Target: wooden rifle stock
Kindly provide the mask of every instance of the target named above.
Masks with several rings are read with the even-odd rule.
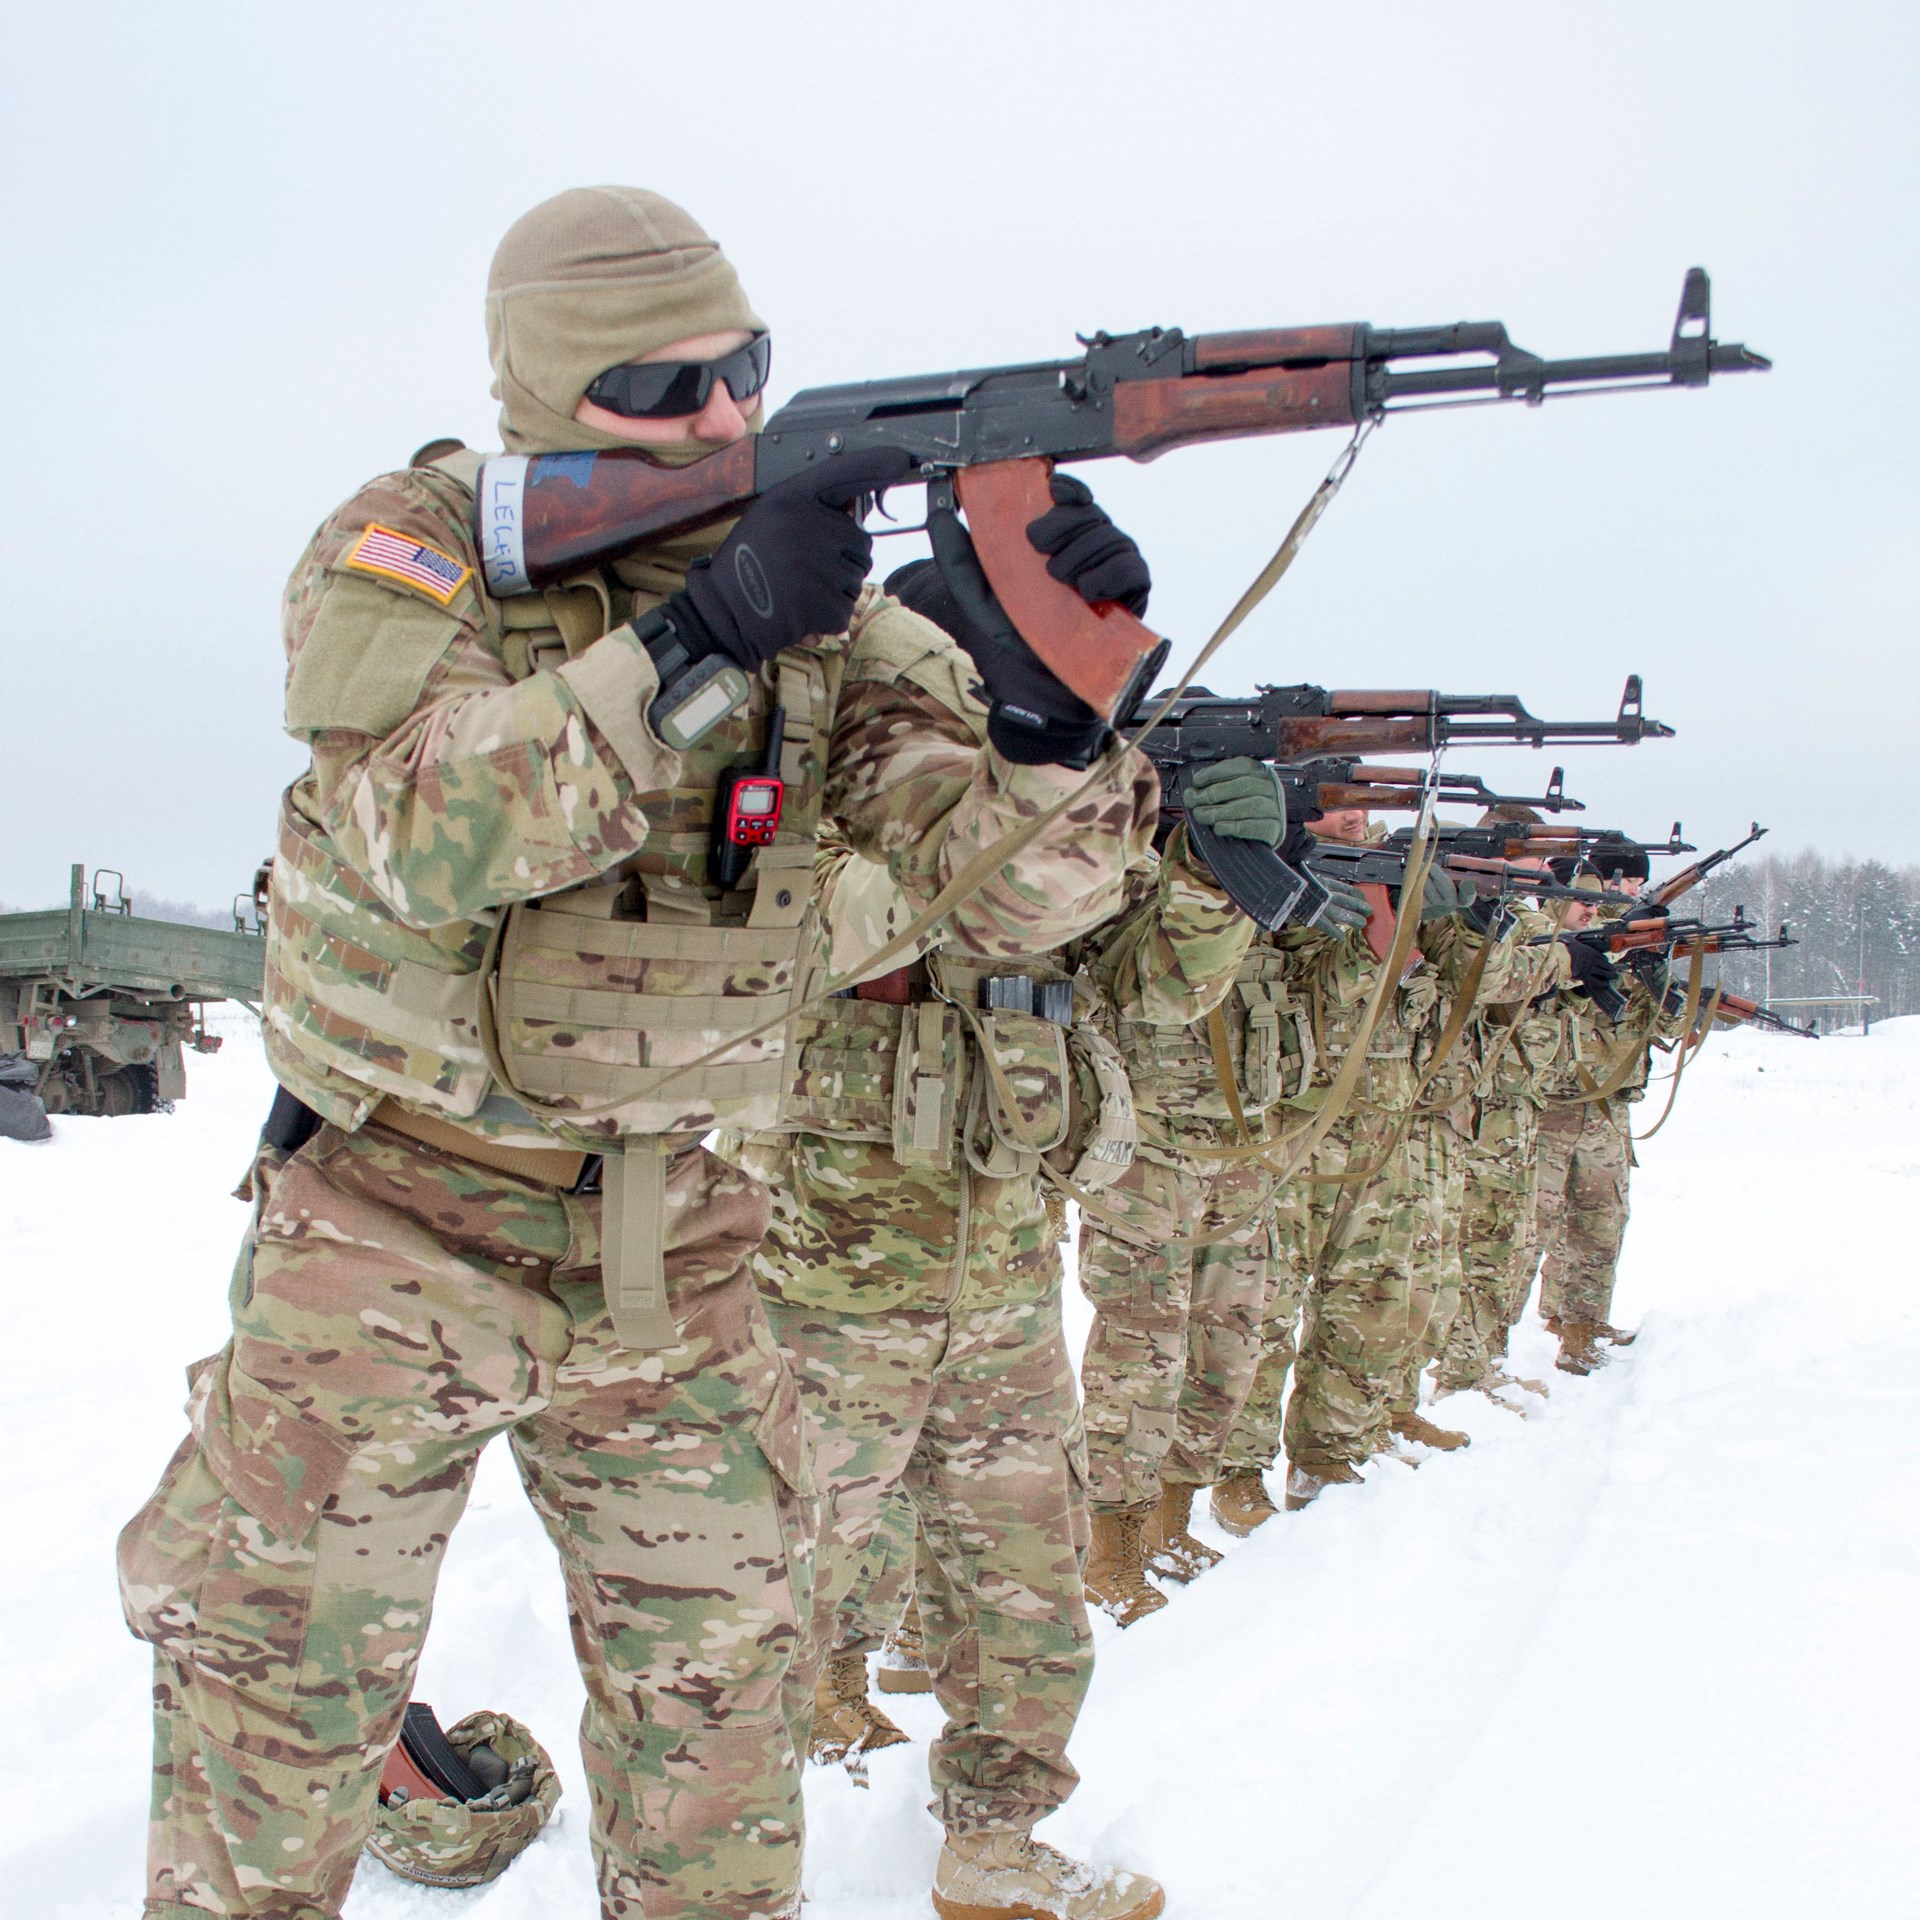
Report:
[[[523,468],[514,528],[525,584],[508,590],[536,589],[580,571],[609,563],[648,540],[703,525],[739,512],[756,495],[756,441],[751,435],[688,465],[668,466],[640,448],[532,457]],[[492,563],[503,510],[489,503],[487,479],[493,468],[513,469],[512,461],[489,461],[477,504],[479,546]],[[490,564],[490,584],[502,591]]]

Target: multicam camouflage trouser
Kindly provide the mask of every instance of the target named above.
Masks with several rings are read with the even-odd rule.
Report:
[[[1226,1449],[1223,1465],[1232,1470],[1265,1470],[1280,1455],[1282,1400],[1288,1461],[1311,1472],[1363,1461],[1383,1443],[1410,1355],[1418,1349],[1431,1316],[1442,1226],[1433,1197],[1445,1185],[1431,1161],[1430,1139],[1401,1144],[1375,1176],[1356,1190],[1336,1184],[1347,1169],[1373,1166],[1396,1131],[1389,1115],[1370,1113],[1343,1117],[1321,1142],[1304,1176],[1281,1189],[1275,1214],[1281,1266],[1263,1332],[1263,1350],[1256,1377]],[[1297,1354],[1297,1372],[1290,1400],[1285,1387]],[[1295,1317],[1303,1321],[1296,1348]]]
[[[697,1148],[668,1171],[667,1276],[683,1345],[656,1354],[616,1346],[598,1272],[600,1202],[494,1172],[372,1126],[350,1137],[329,1128],[260,1182],[254,1227],[235,1273],[231,1344],[196,1371],[191,1432],[120,1542],[122,1593],[132,1630],[155,1645],[157,1726],[148,1910],[177,1919],[315,1920],[338,1912],[370,1825],[379,1775],[412,1685],[442,1554],[487,1441],[507,1432],[529,1494],[561,1558],[588,1700],[582,1727],[602,1911],[617,1920],[782,1915],[797,1911],[802,1830],[797,1762],[782,1709],[782,1686],[807,1611],[812,1512],[798,1399],[742,1265],[768,1218],[764,1190]]]
[[[903,1484],[886,1498],[837,1615],[831,1645],[832,1653],[877,1652],[900,1624],[916,1591],[918,1525],[917,1508]]]
[[[1437,1382],[1443,1391],[1465,1390],[1477,1386],[1506,1351],[1508,1331],[1523,1301],[1523,1284],[1531,1285],[1535,1195],[1538,1173],[1538,1112],[1529,1102],[1505,1104],[1483,1119],[1480,1139],[1465,1145],[1465,1195],[1461,1232],[1463,1294],[1440,1360]]]
[[[1427,1183],[1428,1205],[1437,1232],[1422,1248],[1428,1269],[1423,1282],[1431,1297],[1425,1328],[1404,1361],[1393,1405],[1394,1412],[1412,1412],[1418,1407],[1421,1376],[1428,1364],[1442,1357],[1461,1310],[1464,1296],[1464,1252],[1465,1176],[1470,1143],[1444,1118],[1424,1116],[1416,1121],[1407,1148],[1410,1177]]]
[[[1090,1677],[1092,1646],[1079,1570],[1088,1539],[1071,1365],[1062,1334],[1058,1284],[1040,1299],[945,1311],[905,1309],[864,1317],[767,1301],[768,1316],[801,1386],[818,1481],[826,1497],[810,1657],[817,1664],[862,1614],[883,1631],[898,1615],[914,1566],[913,1537],[890,1498],[904,1487],[924,1545],[918,1590],[927,1664],[948,1722],[929,1755],[937,1812],[951,1832],[1028,1828],[1065,1799],[1078,1779],[1064,1753]],[[890,1516],[906,1550],[880,1612],[850,1596],[878,1525]],[[805,1712],[812,1681],[797,1666],[790,1690],[796,1714]]]
[[[1083,1217],[1079,1264],[1079,1284],[1096,1311],[1081,1364],[1092,1500],[1096,1507],[1131,1507],[1156,1500],[1162,1480],[1200,1486],[1217,1479],[1224,1448],[1261,1362],[1262,1330],[1278,1272],[1271,1173],[1256,1163],[1227,1163],[1215,1172],[1193,1161],[1176,1168],[1140,1156],[1100,1200],[1138,1226],[1135,1237]],[[1175,1249],[1167,1241],[1214,1230],[1241,1220],[1231,1237],[1195,1251]]]
[[[1628,1220],[1631,1104],[1621,1097],[1547,1109],[1541,1121],[1535,1236],[1542,1255],[1540,1310],[1543,1316],[1572,1321],[1605,1322],[1610,1316],[1618,1258]]]

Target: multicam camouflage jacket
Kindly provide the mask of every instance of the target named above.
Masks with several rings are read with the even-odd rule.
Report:
[[[1457,1040],[1441,1058],[1458,997],[1484,948],[1475,1004],[1515,998],[1518,943],[1510,937],[1489,941],[1477,928],[1449,918],[1422,926],[1412,960],[1385,1001],[1352,1096],[1351,1111],[1405,1115],[1418,1092],[1423,1110],[1453,1112],[1472,1094],[1473,1061]],[[1330,936],[1310,930],[1286,929],[1273,938],[1287,959],[1287,991],[1308,1010],[1312,1053],[1286,1106],[1318,1110],[1360,1033],[1381,966],[1362,931]]]
[[[1101,1021],[1116,1043],[1130,1079],[1144,1157],[1176,1165],[1183,1148],[1240,1142],[1235,1102],[1253,1140],[1266,1139],[1266,1117],[1299,1081],[1301,1060],[1311,1057],[1311,1037],[1285,985],[1286,963],[1270,937],[1236,909],[1190,852],[1183,827],[1176,828],[1164,858],[1135,876],[1128,909],[1117,924],[1084,944],[1076,957],[1083,981],[1098,993]]]
[[[1569,976],[1565,948],[1557,944],[1530,949],[1538,957],[1531,969],[1521,969],[1525,995],[1478,1009],[1467,1037],[1475,1060],[1475,1138],[1483,1142],[1514,1137],[1526,1123],[1520,1109],[1536,1112],[1543,1108],[1559,1061],[1564,1037],[1558,990]],[[1523,941],[1557,930],[1550,916],[1529,914],[1519,938]]]
[[[1542,1103],[1545,1077],[1558,1053],[1559,1035],[1556,1020],[1540,1008],[1570,976],[1565,948],[1552,940],[1558,925],[1551,915],[1535,907],[1516,905],[1503,909],[1495,922],[1497,943],[1481,981],[1470,1018],[1446,1064],[1434,1077],[1424,1104],[1445,1107],[1445,1119],[1460,1136],[1484,1143],[1513,1137],[1516,1127],[1515,1110],[1521,1103],[1536,1108]]]
[[[1621,983],[1627,994],[1627,1007],[1618,1022],[1609,1019],[1586,995],[1562,988],[1550,1008],[1558,1031],[1552,1069],[1544,1076],[1542,1102],[1548,1106],[1581,1100],[1603,1087],[1612,1087],[1612,1096],[1632,1103],[1644,1099],[1653,1048],[1672,1042],[1684,1029],[1679,1011],[1667,1007],[1634,973],[1623,973]]]
[[[594,1148],[624,1134],[696,1136],[718,1123],[767,1124],[788,1088],[784,1019],[818,965],[810,882],[817,830],[829,821],[917,910],[974,855],[1053,804],[1060,791],[1050,771],[1012,766],[981,744],[981,703],[970,662],[942,632],[869,588],[847,633],[789,650],[757,677],[750,704],[681,755],[662,744],[644,719],[658,680],[626,621],[661,601],[725,529],[681,540],[525,598],[495,599],[483,591],[473,529],[473,455],[376,479],[321,525],[285,595],[288,729],[311,750],[312,766],[286,793],[269,914],[266,1009],[268,1057],[278,1078],[335,1125],[359,1127],[383,1100],[499,1141]],[[1060,939],[1059,899],[1099,891],[1116,845],[1144,838],[1158,795],[1152,770],[1132,754],[950,918],[949,940],[983,954],[1016,954]],[[775,705],[784,713],[785,810],[779,834],[731,890],[708,880],[706,828],[721,772],[763,755]]]
[[[1132,1010],[1193,1018],[1226,991],[1252,928],[1208,878],[1177,859],[1155,860],[1144,839],[1114,847],[1110,887],[1076,897],[1063,885],[1054,898],[1063,933],[1058,949],[1012,961],[935,950],[911,968],[800,1016],[795,1079],[783,1131],[721,1137],[720,1149],[775,1189],[774,1226],[750,1264],[763,1291],[789,1305],[850,1314],[1014,1304],[1050,1292],[1061,1276],[1051,1249],[1063,1230],[1041,1164],[1083,1186],[1102,1187],[1126,1169],[1135,1147],[1135,1117],[1124,1068],[1110,1038],[1111,1004],[1091,986],[1096,977]],[[868,862],[840,847],[823,852],[819,893],[837,967],[877,948],[906,918],[895,888]]]

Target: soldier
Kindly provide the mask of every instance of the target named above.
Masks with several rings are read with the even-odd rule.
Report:
[[[1459,1303],[1439,1344],[1436,1392],[1480,1390],[1497,1399],[1500,1389],[1517,1385],[1503,1370],[1515,1282],[1531,1241],[1538,1170],[1538,1123],[1544,1075],[1557,1051],[1558,1021],[1551,1009],[1556,987],[1567,977],[1567,961],[1559,946],[1528,944],[1559,931],[1551,914],[1523,910],[1514,914],[1515,937],[1527,967],[1517,970],[1509,996],[1477,1006],[1464,1039],[1471,1080],[1470,1102],[1460,1112],[1459,1149],[1464,1174],[1459,1233],[1461,1264]],[[1520,805],[1503,805],[1487,810],[1480,825],[1540,826],[1539,813]],[[1516,863],[1545,871],[1545,860],[1527,859]]]
[[[1651,1048],[1678,1035],[1680,1016],[1635,973],[1623,973],[1592,948],[1575,943],[1567,947],[1574,981],[1559,997],[1561,1037],[1540,1126],[1538,1191],[1534,1243],[1540,1257],[1541,1318],[1560,1343],[1556,1367],[1586,1376],[1606,1361],[1605,1345],[1630,1345],[1635,1336],[1609,1324],[1617,1264],[1628,1216],[1632,1107],[1644,1098]],[[1564,930],[1573,933],[1619,912],[1575,901],[1565,909]],[[1600,1010],[1590,992],[1596,983],[1626,992],[1627,1007],[1616,1023]],[[1590,869],[1571,876],[1575,886],[1600,891],[1603,878]]]
[[[1088,1532],[1074,1375],[1062,1332],[1059,1230],[1043,1189],[1042,1155],[1084,1189],[1121,1170],[1132,1147],[1132,1116],[1117,1055],[1092,1025],[1066,960],[1031,931],[1021,944],[950,941],[804,1017],[786,1132],[762,1132],[726,1149],[776,1190],[771,1233],[751,1262],[774,1330],[801,1386],[825,1501],[811,1660],[833,1658],[811,1710],[834,1720],[833,1744],[879,1745],[852,1730],[866,1703],[864,1655],[888,1623],[854,1584],[882,1521],[894,1522],[885,1560],[905,1574],[896,1488],[911,1498],[919,1539],[918,1605],[925,1660],[947,1721],[929,1759],[946,1840],[936,1869],[935,1906],[949,1920],[1028,1913],[1070,1920],[1144,1920],[1161,1909],[1160,1889],[1143,1875],[1095,1872],[1031,1838],[1031,1827],[1065,1800],[1078,1777],[1064,1754],[1090,1674],[1091,1648],[1080,1567]],[[1220,993],[1245,940],[1241,918],[1205,876],[1162,869],[1144,912],[1100,936],[1136,996]],[[1136,813],[1125,836],[1085,823],[1046,893],[1048,923],[1065,937],[1114,918],[1131,870],[1147,864],[1159,784],[1137,755]],[[905,908],[885,870],[842,849],[823,856],[820,892],[838,974],[897,933]],[[1096,539],[1089,521],[1088,550],[1107,549],[1101,573],[1062,572],[1090,598],[1145,599],[1146,569],[1126,542],[1137,578],[1116,580],[1112,530]],[[973,646],[978,640],[923,562],[888,584]]]
[[[802,1806],[782,1689],[810,1601],[811,1482],[797,1394],[743,1265],[767,1224],[766,1193],[698,1145],[716,1123],[772,1119],[791,1073],[779,1038],[816,944],[807,891],[818,825],[829,820],[916,905],[1009,831],[1084,788],[1074,812],[953,913],[953,939],[1017,947],[1085,843],[1104,848],[1134,833],[1141,785],[1064,767],[1057,742],[1094,718],[1027,654],[962,674],[947,638],[862,586],[871,545],[845,508],[900,467],[860,454],[761,496],[734,525],[656,543],[534,596],[488,594],[474,535],[477,457],[443,441],[364,489],[322,524],[287,587],[287,725],[312,758],[285,798],[270,904],[265,996],[267,1056],[281,1084],[232,1292],[233,1340],[193,1372],[191,1432],[120,1544],[128,1622],[155,1647],[157,1725],[148,1912],[310,1920],[338,1911],[374,1811],[376,1784],[408,1698],[442,1552],[487,1440],[504,1431],[562,1561],[587,1701],[582,1729],[602,1911],[621,1920],[792,1915],[798,1904]],[[672,465],[755,430],[767,368],[767,337],[720,248],[677,206],[632,188],[564,192],[515,223],[492,261],[486,316],[506,447],[537,457],[643,444]],[[785,814],[733,886],[708,873],[709,819],[722,770],[765,752],[776,706],[784,716]],[[985,678],[996,746],[984,746],[974,678]]]
[[[1217,1479],[1221,1455],[1261,1357],[1261,1329],[1276,1278],[1273,1167],[1253,1149],[1274,1139],[1281,1101],[1299,1092],[1314,1055],[1308,1012],[1286,991],[1287,951],[1241,915],[1223,929],[1217,963],[1223,969],[1235,946],[1245,952],[1234,974],[1217,973],[1220,990],[1195,996],[1189,967],[1179,993],[1143,993],[1115,962],[1132,962],[1131,948],[1116,943],[1090,967],[1132,1084],[1141,1139],[1132,1167],[1102,1196],[1106,1217],[1082,1212],[1078,1281],[1096,1310],[1082,1362],[1094,1537],[1086,1574],[1089,1596],[1124,1627],[1167,1604],[1146,1569],[1184,1585],[1221,1558],[1189,1530],[1193,1493]],[[1184,827],[1176,827],[1161,870],[1160,899],[1142,904],[1174,925],[1195,885]],[[1244,774],[1204,768],[1197,791],[1256,804],[1272,779],[1260,768]],[[1335,881],[1346,923],[1364,925],[1368,909],[1355,890]]]
[[[1409,1363],[1428,1327],[1442,1252],[1447,1168],[1430,1132],[1409,1142],[1410,1111],[1421,1073],[1415,1053],[1422,1034],[1439,1033],[1482,939],[1460,919],[1474,891],[1435,868],[1418,905],[1423,956],[1387,994],[1351,1104],[1330,1126],[1298,1179],[1282,1186],[1275,1211],[1281,1274],[1269,1306],[1256,1377],[1228,1442],[1210,1502],[1216,1519],[1228,1532],[1245,1535],[1274,1515],[1263,1472],[1279,1455],[1284,1398],[1288,1509],[1304,1508],[1330,1483],[1358,1481],[1360,1463],[1389,1442]],[[1309,1116],[1324,1104],[1341,1060],[1361,1036],[1363,1014],[1387,949],[1358,931],[1329,936],[1295,929],[1276,937],[1290,959],[1287,992],[1312,1011],[1313,1060],[1288,1108]],[[1357,841],[1370,836],[1365,809],[1341,809],[1312,824],[1318,836]],[[1284,1391],[1298,1351],[1298,1373],[1290,1400]],[[1294,1323],[1305,1311],[1297,1348]],[[1499,982],[1491,962],[1484,983]]]

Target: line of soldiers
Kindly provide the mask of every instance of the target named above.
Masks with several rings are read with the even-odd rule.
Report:
[[[311,761],[284,798],[269,901],[264,1040],[281,1091],[250,1174],[228,1346],[190,1370],[189,1433],[119,1546],[126,1617],[155,1653],[155,1759],[146,1912],[170,1920],[320,1920],[337,1913],[381,1802],[448,1541],[487,1441],[503,1434],[561,1562],[587,1702],[581,1729],[601,1911],[615,1920],[763,1920],[799,1910],[804,1754],[865,1751],[883,1737],[865,1663],[913,1600],[920,1658],[947,1717],[930,1759],[943,1843],[932,1896],[944,1920],[1151,1920],[1163,1895],[1146,1875],[1074,1861],[1032,1836],[1077,1779],[1065,1749],[1092,1670],[1087,1598],[1132,1621],[1214,1558],[1187,1527],[1197,1487],[1233,1532],[1263,1524],[1283,1439],[1292,1507],[1385,1450],[1460,1443],[1420,1414],[1421,1380],[1511,1395],[1499,1358],[1531,1278],[1534,1192],[1566,1367],[1598,1360],[1625,1200],[1625,1108],[1661,1003],[1605,1031],[1577,997],[1554,915],[1491,909],[1437,868],[1401,910],[1347,888],[1326,931],[1257,931],[1161,812],[1158,777],[1018,639],[975,632],[924,564],[876,591],[853,501],[901,473],[861,453],[768,489],[735,522],[651,542],[535,594],[489,590],[475,500],[479,456],[439,441],[326,518],[288,583],[286,724]],[[564,192],[515,223],[493,259],[486,312],[505,447],[538,463],[640,445],[671,467],[757,430],[767,334],[715,242],[678,206],[633,188]],[[1029,541],[1085,600],[1145,607],[1146,563],[1079,484],[1060,477]],[[1238,760],[1198,779],[1187,812],[1216,833],[1277,846],[1293,826],[1268,768]],[[737,863],[715,838],[716,793],[740,766],[772,764],[785,792]],[[1068,1197],[1082,1210],[1081,1281],[1098,1310],[1079,1395],[1061,1321]],[[1365,814],[1319,820],[1319,834],[1366,838]]]

